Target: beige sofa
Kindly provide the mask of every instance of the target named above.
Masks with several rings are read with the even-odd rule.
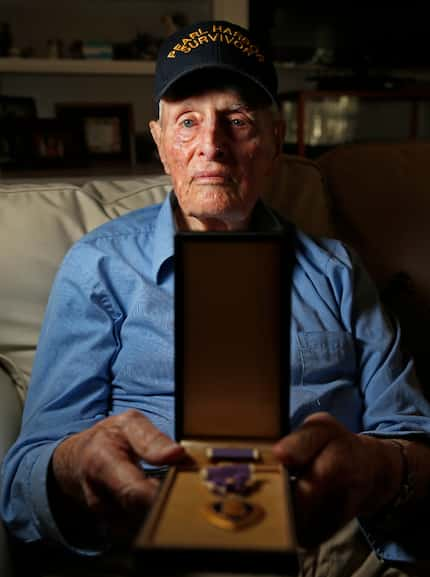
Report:
[[[407,344],[416,355],[423,383],[427,386],[429,371],[426,361],[430,352],[428,329],[430,321],[430,234],[428,224],[430,210],[430,143],[413,143],[357,145],[335,149],[314,162],[297,157],[285,156],[270,191],[266,195],[266,201],[307,232],[319,235],[332,235],[345,240],[355,247],[371,271],[386,301],[401,316]],[[163,200],[170,187],[169,179],[159,174],[131,180],[117,179],[91,181],[79,186],[73,184],[73,180],[60,184],[4,184],[0,181],[0,373],[0,460],[18,433],[22,406],[24,400],[41,323],[52,280],[65,253],[72,243],[93,228],[128,211]],[[0,523],[0,576],[11,577],[12,571],[6,537]]]
[[[427,396],[430,400],[430,340],[429,336],[430,316],[430,142],[420,141],[407,141],[396,143],[357,144],[335,148],[318,159],[317,165],[324,183],[324,190],[330,203],[334,234],[354,248],[362,258],[378,287],[384,302],[399,318],[402,328],[404,345],[415,357],[417,371]]]
[[[93,180],[79,186],[72,183],[43,184],[5,184],[0,181],[0,267],[2,280],[0,286],[0,460],[19,432],[22,405],[24,401],[41,324],[52,281],[64,255],[73,242],[98,225],[134,209],[162,201],[170,188],[170,180],[162,174],[131,179]],[[284,157],[267,200],[286,215],[293,215],[295,220],[310,232],[329,233],[329,211],[317,167],[312,163],[296,157]],[[12,575],[5,534],[0,523],[0,576],[5,577]]]

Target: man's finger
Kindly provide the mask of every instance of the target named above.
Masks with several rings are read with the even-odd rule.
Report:
[[[129,410],[119,417],[121,426],[127,437],[129,443],[135,454],[152,465],[167,464],[176,462],[185,456],[185,449],[153,425],[149,419],[139,412],[135,410]]]
[[[315,413],[306,419],[300,428],[285,437],[273,446],[273,452],[278,459],[288,467],[299,470],[304,468],[313,462],[317,455],[322,451],[329,441],[336,437],[343,432],[343,427],[332,417],[325,413]]]
[[[98,513],[105,514],[110,502],[114,511],[117,506],[126,511],[134,511],[148,506],[153,502],[158,490],[158,480],[146,478],[143,472],[127,459],[118,459],[111,463],[105,462],[103,469],[98,468],[94,476],[90,470],[83,486],[86,503],[91,510]]]

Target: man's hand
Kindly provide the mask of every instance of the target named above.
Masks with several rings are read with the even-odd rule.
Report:
[[[274,453],[287,467],[291,475],[297,476],[294,492],[298,539],[303,546],[310,547],[322,542],[358,514],[374,513],[395,496],[400,487],[402,475],[402,461],[399,449],[390,441],[351,433],[338,421],[326,413],[316,413],[306,419],[301,427],[278,442],[273,448]]]
[[[51,500],[54,512],[61,521],[66,521],[71,511],[76,515],[78,511],[93,513],[93,518],[111,525],[119,524],[126,519],[130,521],[137,516],[142,518],[142,514],[153,500],[159,483],[154,479],[147,478],[139,465],[141,458],[154,465],[169,464],[184,458],[184,449],[157,429],[146,417],[136,410],[129,410],[120,415],[109,417],[87,430],[69,437],[58,446],[54,452],[52,462]]]

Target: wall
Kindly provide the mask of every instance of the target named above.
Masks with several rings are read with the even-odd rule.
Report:
[[[66,46],[76,39],[87,41],[127,42],[134,38],[137,32],[163,37],[167,29],[160,19],[164,15],[182,11],[190,19],[203,19],[211,16],[212,6],[211,0],[169,0],[43,0],[0,0],[0,19],[10,22],[16,46],[20,48],[30,44],[35,50],[35,56],[46,57],[48,52],[47,41],[51,38],[61,38]]]
[[[15,46],[21,49],[29,45],[33,48],[35,57],[48,57],[47,41],[51,38],[61,38],[66,46],[77,39],[88,41],[128,42],[132,40],[138,32],[151,34],[158,37],[165,37],[167,29],[161,20],[163,15],[179,12],[185,13],[190,21],[210,18],[212,13],[212,2],[208,0],[156,1],[144,0],[60,0],[0,0],[0,21],[9,21]],[[148,121],[152,118],[152,93],[153,79],[151,75],[138,77],[122,76],[72,76],[26,75],[6,74],[0,80],[0,90],[2,94],[21,96],[33,96],[36,101],[38,116],[51,117],[55,115],[55,103],[68,101],[113,102],[127,101],[133,103],[136,131],[141,132],[146,130]]]
[[[162,16],[181,12],[185,14],[189,22],[211,18],[226,19],[248,26],[248,0],[59,0],[0,0],[0,21],[10,22],[15,47],[21,49],[31,45],[35,57],[48,57],[47,41],[52,38],[61,38],[66,49],[74,40],[116,42],[130,42],[138,33],[149,33],[157,37],[164,37],[168,29],[162,21]],[[40,75],[36,76],[8,74],[0,77],[0,93],[18,96],[33,96],[36,101],[37,112],[40,117],[54,117],[56,103],[68,101],[115,102],[127,101],[133,103],[136,132],[146,131],[148,122],[153,116],[152,96],[153,79],[151,75],[138,77],[124,76],[115,77],[101,76],[58,76]]]

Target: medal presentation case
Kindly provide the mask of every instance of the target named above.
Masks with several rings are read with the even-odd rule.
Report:
[[[290,264],[292,252],[288,235],[281,233],[177,233],[175,241],[175,360],[176,382],[175,401],[176,437],[186,448],[188,459],[170,470],[158,497],[134,543],[138,566],[148,574],[152,572],[168,574],[201,571],[297,574],[296,544],[287,470],[276,461],[271,452],[272,444],[288,432],[289,396]]]

